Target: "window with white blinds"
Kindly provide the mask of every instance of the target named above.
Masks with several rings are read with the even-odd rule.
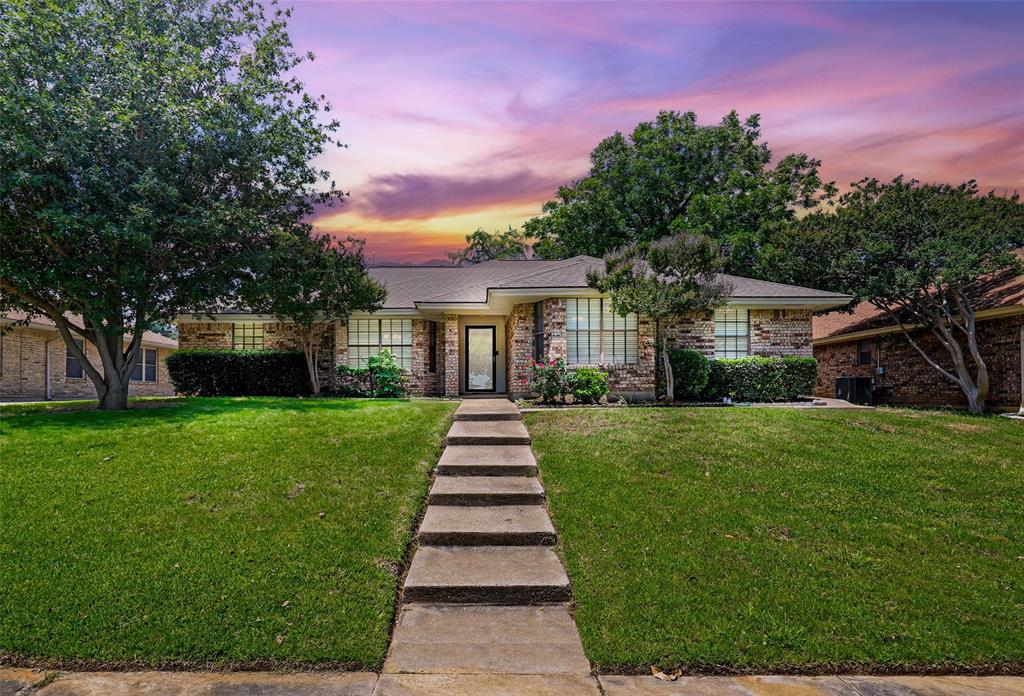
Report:
[[[412,319],[350,319],[348,326],[348,366],[354,368],[365,368],[369,358],[376,355],[386,348],[392,350],[401,369],[412,370]]]
[[[749,313],[747,309],[723,308],[715,311],[715,358],[740,358],[749,356]]]
[[[637,315],[631,313],[623,317],[612,312],[610,300],[603,298],[574,298],[567,300],[567,362],[572,365],[611,364],[633,364],[637,363],[638,327]]]

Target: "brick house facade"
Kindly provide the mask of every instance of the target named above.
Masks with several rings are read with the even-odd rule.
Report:
[[[330,388],[334,365],[361,366],[368,355],[387,346],[396,352],[409,376],[410,392],[415,395],[457,397],[479,391],[525,397],[530,366],[536,356],[564,358],[572,367],[593,366],[608,372],[611,393],[638,399],[653,398],[656,390],[655,322],[645,316],[615,319],[605,298],[586,285],[586,272],[603,264],[590,256],[557,261],[493,261],[466,267],[406,267],[370,269],[370,273],[388,288],[388,297],[381,312],[357,315],[325,332],[321,353],[323,386]],[[734,289],[730,301],[732,338],[728,355],[811,355],[811,312],[845,304],[850,299],[841,295],[729,276]],[[181,347],[237,348],[236,334],[240,325],[262,337],[262,348],[299,348],[287,327],[263,316],[226,312],[212,317],[183,316],[178,319]],[[723,322],[713,313],[663,321],[664,339],[672,346],[696,348],[710,357],[723,354]]]
[[[93,381],[81,369],[69,374],[69,367],[76,369],[77,361],[70,357],[63,339],[48,319],[34,317],[29,325],[11,325],[10,319],[19,320],[24,317],[9,315],[0,319],[4,327],[0,334],[0,401],[32,401],[97,398]],[[129,396],[170,396],[175,394],[166,370],[166,358],[178,345],[173,339],[147,332],[143,341],[143,349],[151,353],[142,355],[143,360],[155,358],[155,370],[140,370],[143,378],[129,382]],[[96,347],[84,341],[82,346],[87,359],[103,373]]]

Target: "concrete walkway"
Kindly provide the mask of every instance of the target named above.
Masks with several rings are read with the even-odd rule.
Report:
[[[547,685],[541,693],[599,693],[567,603],[571,598],[568,577],[551,547],[558,541],[546,507],[529,438],[516,405],[504,399],[464,400],[456,412],[417,538],[417,545],[402,593],[402,603],[377,694],[460,692],[459,682],[472,694],[484,683],[500,683],[499,675],[546,676],[524,681]]]

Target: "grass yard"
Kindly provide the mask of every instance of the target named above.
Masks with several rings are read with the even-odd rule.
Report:
[[[219,665],[260,666],[313,664],[373,668],[383,661],[395,602],[397,579],[414,519],[428,488],[427,473],[438,458],[454,403],[320,399],[186,399],[171,405],[118,413],[90,412],[0,414],[0,656],[58,664]]]
[[[771,409],[633,409],[539,412],[526,416],[578,606],[576,616],[588,657],[604,671],[635,670],[653,665],[711,671],[866,669],[1024,669],[1024,428],[1018,421],[906,410],[856,412]]]

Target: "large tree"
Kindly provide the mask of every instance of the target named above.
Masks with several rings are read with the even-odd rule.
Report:
[[[974,180],[957,186],[945,184],[924,184],[899,177],[885,184],[874,179],[861,180],[839,199],[836,211],[810,214],[777,236],[762,258],[767,267],[785,280],[847,293],[872,304],[894,324],[927,364],[963,390],[970,412],[983,412],[989,389],[989,372],[978,345],[976,300],[983,292],[986,279],[1006,273],[1020,273],[1024,267],[1014,250],[1024,246],[1024,208],[1018,196],[980,195]],[[922,340],[917,328],[936,339],[932,345]]]
[[[319,359],[325,332],[331,329],[336,321],[345,321],[353,311],[373,312],[381,308],[386,295],[385,288],[367,274],[364,259],[364,241],[350,238],[336,243],[327,235],[300,237],[287,234],[281,236],[265,259],[265,267],[255,274],[245,293],[249,307],[255,311],[269,313],[279,320],[293,325],[304,352],[314,395],[320,393]]]
[[[287,12],[268,12],[257,1],[125,0],[54,3],[43,0],[8,0],[0,18],[0,310],[14,308],[49,317],[96,387],[101,409],[126,408],[128,383],[144,329],[171,321],[178,313],[210,311],[237,291],[243,271],[253,268],[275,234],[309,235],[303,220],[316,204],[331,204],[338,195],[326,172],[309,163],[335,144],[336,122],[325,117],[326,103],[305,93],[303,85],[289,74],[304,58],[294,53],[286,30]],[[94,344],[100,360],[95,366],[77,346],[78,337]]]
[[[465,237],[467,246],[456,252],[448,252],[448,257],[456,265],[469,265],[497,259],[508,259],[517,260],[527,258],[528,247],[527,238],[521,230],[509,226],[508,230],[490,233],[480,228]]]
[[[628,137],[618,132],[602,141],[591,153],[591,171],[577,182],[560,188],[555,199],[544,204],[542,215],[525,223],[526,234],[538,240],[536,248],[546,258],[565,258],[579,254],[600,255],[628,244],[655,241],[680,231],[708,236],[720,243],[728,272],[744,275],[755,274],[759,248],[776,228],[795,217],[799,209],[812,209],[835,191],[832,184],[823,182],[818,173],[820,162],[804,154],[787,154],[772,165],[773,154],[761,140],[759,116],[753,115],[743,121],[732,111],[716,125],[698,125],[696,114],[662,111],[654,121],[640,123]]]
[[[732,287],[718,275],[724,261],[715,242],[705,236],[682,231],[662,239],[644,244],[631,243],[606,255],[604,270],[588,273],[588,283],[597,290],[610,293],[613,311],[622,316],[633,313],[649,316],[655,320],[655,344],[660,356],[667,398],[674,401],[674,382],[668,347],[663,335],[661,325],[663,319],[692,312],[708,312],[726,303]]]

